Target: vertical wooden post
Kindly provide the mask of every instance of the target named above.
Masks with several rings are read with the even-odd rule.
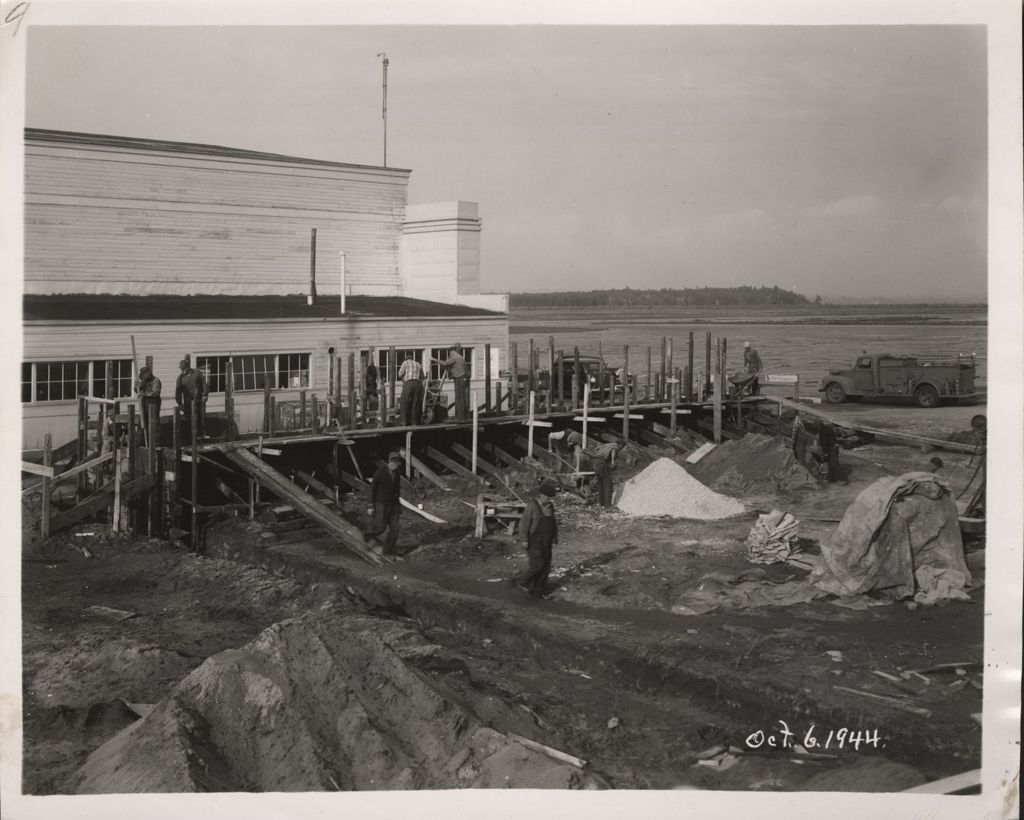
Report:
[[[277,415],[276,396],[271,393],[269,401],[270,403],[270,424],[268,432],[268,435],[272,436],[276,434]]]
[[[553,336],[549,336],[548,357],[548,387],[546,400],[544,406],[545,411],[549,413],[553,410],[553,402],[555,385],[554,382],[555,377],[554,366],[555,356]]]
[[[82,465],[87,460],[88,444],[87,438],[88,420],[88,399],[80,396],[78,400],[78,430],[77,463]],[[88,493],[88,480],[87,471],[82,471],[78,476],[76,496],[76,503],[80,503]]]
[[[411,480],[412,476],[412,431],[408,430],[406,433],[405,454],[406,477]]]
[[[502,393],[502,385],[500,380],[495,382],[495,411],[498,416],[502,413],[502,404],[503,400]]]
[[[535,393],[531,390],[529,398],[528,438],[528,448],[527,457],[533,458],[534,430],[535,406]]]
[[[363,424],[367,424],[369,420],[368,399],[366,388],[366,372],[367,358],[360,355],[359,378],[359,393],[361,409],[361,419]],[[371,354],[368,352],[367,357]]]
[[[114,482],[114,496],[111,520],[112,532],[121,532],[121,500],[120,496],[121,480],[120,457],[120,425],[118,420],[119,410],[119,405],[116,401],[113,406],[112,438],[112,458]]]
[[[318,404],[316,395],[315,393],[311,395],[311,432],[314,434],[318,434],[320,430],[318,415]]]
[[[157,456],[159,440],[159,429],[157,415],[151,412],[147,421],[149,430],[149,446],[147,456],[147,472],[153,482],[149,495],[149,514],[147,530],[147,534],[151,536],[160,529],[157,521],[159,514],[159,496],[158,489],[161,483],[158,479],[157,470]]]
[[[590,403],[590,386],[589,382],[584,385],[583,408],[583,414],[582,431],[583,441],[582,445],[585,450],[588,446],[588,418]]]
[[[394,346],[389,346],[388,353],[389,377],[389,409],[394,414],[396,406],[396,394],[397,368],[396,351]]]
[[[339,461],[339,449],[340,445],[338,441],[336,440],[332,449],[332,454],[334,471],[335,485],[334,491],[335,501],[336,504],[340,504],[340,485],[341,483]]]
[[[625,345],[623,351],[623,416],[622,435],[627,444],[629,440],[630,389],[629,376],[629,346]]]
[[[355,357],[354,351],[348,354],[347,372],[348,370],[348,381],[347,394],[349,427],[354,428],[358,427],[358,417],[356,412]]]
[[[128,476],[129,483],[136,478],[136,406],[133,401],[128,407],[128,431],[127,442]],[[134,534],[137,525],[135,512],[136,504],[130,500],[126,506],[127,529]]]
[[[255,516],[255,483],[253,479],[249,478],[248,480],[249,500],[249,521],[253,520]]]
[[[558,356],[557,379],[557,394],[559,411],[564,409],[564,352],[560,350]]]
[[[675,435],[677,428],[677,395],[678,397],[677,385],[670,383],[668,387],[670,398],[670,430],[671,434]]]
[[[237,430],[234,419],[235,404],[234,403],[234,388],[233,359],[229,358],[226,365],[225,384],[225,411],[227,430],[227,437],[229,441],[235,440]]]
[[[661,356],[660,375],[660,390],[658,396],[659,402],[663,402],[666,398],[665,393],[667,373],[666,369],[667,365],[667,337],[662,336],[660,352]]]
[[[474,475],[477,474],[478,442],[479,422],[479,406],[477,401],[476,390],[472,391],[473,417],[472,442],[472,471]]]
[[[727,376],[728,371],[727,366],[727,337],[722,337],[721,342],[721,367],[720,369],[723,376]]]
[[[536,390],[535,349],[534,339],[531,337],[529,341],[529,359],[528,382],[528,393]]]
[[[487,342],[484,346],[484,353],[485,357],[484,366],[485,392],[485,413],[490,416],[492,407],[492,385],[491,362],[491,344]]]
[[[104,398],[111,400],[115,398],[114,393],[113,368],[113,360],[107,360],[105,364],[105,389]]]
[[[694,401],[693,387],[694,381],[694,336],[691,330],[688,335],[688,360],[686,384],[686,395],[687,401]]]
[[[264,415],[263,432],[270,434],[271,428],[271,392],[269,382],[265,382],[264,389]]]
[[[721,370],[715,374],[714,383],[713,412],[713,431],[715,443],[721,443],[722,409],[722,385]],[[717,362],[720,367],[721,362],[721,341],[716,339]]]
[[[650,347],[648,344],[646,352],[646,380],[644,392],[645,402],[650,402],[652,393],[651,392],[652,370],[651,345]]]
[[[335,357],[329,353],[328,358],[329,371],[328,376],[328,383],[326,393],[326,400],[329,407],[333,404],[333,399],[335,392],[335,382],[336,378],[335,369]],[[332,412],[329,416],[334,414]],[[371,354],[372,356],[372,347]]]
[[[574,345],[574,363],[572,388],[573,394],[571,398],[571,408],[575,410],[579,408],[580,404],[581,377],[579,357],[579,347]]]
[[[342,365],[340,356],[335,356],[335,363],[334,405],[335,411],[335,417],[339,426],[341,426],[342,412]]]
[[[297,425],[296,429],[301,429],[306,427],[306,413],[307,409],[306,390],[300,390],[299,424]]]
[[[40,531],[41,539],[45,541],[50,535],[51,488],[52,482],[50,477],[44,475],[42,483],[42,494],[40,520]],[[52,467],[52,441],[50,433],[46,433],[44,437],[43,458],[43,467]]]
[[[199,459],[197,449],[197,401],[192,401],[191,406],[190,433],[191,445],[191,496],[190,525],[190,544],[193,551],[198,551],[197,526],[198,482],[198,465]],[[273,405],[273,396],[270,401]]]
[[[599,356],[598,392],[599,390],[597,401],[599,405],[604,406],[605,402],[605,393],[606,371],[605,363],[602,355]]]
[[[517,401],[519,384],[518,383],[518,353],[517,342],[510,342],[510,364],[511,380],[509,396],[509,408],[511,413],[514,414],[517,408]],[[475,470],[475,457],[474,459],[474,472]]]
[[[711,355],[712,343],[712,335],[709,330],[706,334],[705,366],[704,377],[705,384],[702,393],[702,400],[710,394],[712,383]]]
[[[666,384],[666,388],[669,393],[669,399],[671,402],[673,396],[677,391],[677,385],[671,381],[675,376],[673,361],[673,349],[674,345],[672,337],[668,337],[666,342],[667,346],[666,351],[667,360],[666,363],[666,370],[669,381]]]

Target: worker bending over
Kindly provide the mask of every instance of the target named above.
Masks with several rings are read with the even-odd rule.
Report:
[[[612,503],[613,487],[611,472],[617,452],[621,449],[622,445],[618,443],[596,445],[590,448],[584,449],[582,436],[574,431],[567,436],[567,442],[573,449],[574,456],[581,472],[593,472],[597,480],[598,488],[598,499],[601,507],[610,507]]]

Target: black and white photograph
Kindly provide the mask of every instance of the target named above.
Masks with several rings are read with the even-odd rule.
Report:
[[[761,7],[644,4],[480,9],[460,2],[416,5],[3,1],[0,16],[7,359],[4,487],[2,786],[6,817],[388,817],[399,811],[434,817],[847,817],[1015,818],[1019,812],[1024,316],[1022,312],[1020,7],[1005,3],[774,3]]]

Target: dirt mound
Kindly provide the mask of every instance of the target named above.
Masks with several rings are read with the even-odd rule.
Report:
[[[808,487],[816,483],[813,476],[796,459],[783,439],[759,434],[748,434],[742,438],[725,441],[706,455],[696,465],[690,465],[690,473],[702,482],[718,491],[732,493],[776,493]]]
[[[443,662],[438,649],[410,630],[360,616],[319,615],[275,623],[247,646],[215,655],[188,676],[146,716],[96,750],[77,774],[77,793],[143,792],[356,790],[489,787],[584,788],[597,782],[584,771],[528,748],[486,725],[468,708],[430,680],[431,659]]]
[[[38,701],[52,707],[61,706],[80,708],[120,696],[143,700],[156,687],[179,677],[195,664],[195,660],[158,646],[138,643],[129,639],[108,640],[100,644],[101,638],[89,643],[79,643],[55,654],[33,678],[31,689]]]
[[[744,512],[744,506],[735,500],[712,491],[702,484],[671,459],[661,458],[624,484],[618,503],[619,509],[630,516],[667,516],[705,520],[721,519]]]

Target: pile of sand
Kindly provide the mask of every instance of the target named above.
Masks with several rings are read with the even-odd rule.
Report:
[[[815,478],[796,459],[786,441],[780,438],[758,434],[748,434],[743,437],[722,443],[693,466],[690,471],[696,478],[717,490],[732,493],[777,493],[811,486],[816,483]]]
[[[623,487],[618,503],[618,508],[629,516],[667,516],[705,520],[721,519],[744,512],[744,506],[734,499],[718,494],[702,484],[671,459],[661,458],[628,481]]]
[[[473,709],[436,682],[432,674],[446,661],[438,648],[407,628],[360,616],[312,615],[272,625],[248,646],[216,654],[187,676],[147,715],[96,749],[76,776],[76,793],[236,791],[316,791],[439,788],[589,788],[601,783],[595,776],[520,744],[498,729],[484,724]],[[489,704],[492,726],[500,726],[494,702]]]

